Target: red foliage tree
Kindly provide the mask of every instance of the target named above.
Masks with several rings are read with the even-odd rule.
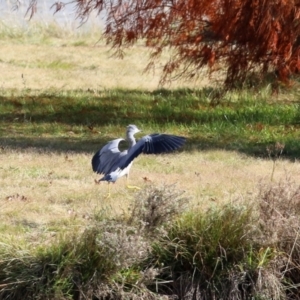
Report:
[[[299,74],[300,66],[300,0],[75,0],[78,14],[83,20],[94,10],[101,12],[105,10],[107,15],[105,31],[105,36],[108,42],[116,49],[120,51],[124,48],[132,45],[141,40],[151,49],[151,58],[149,66],[153,65],[160,56],[164,48],[170,48],[172,53],[170,59],[163,68],[162,82],[177,76],[192,77],[198,74],[201,69],[207,66],[211,72],[223,68],[226,72],[225,84],[231,85],[238,80],[244,80],[249,73],[257,72],[263,75],[271,71],[275,71],[280,80],[287,82],[291,75]]]

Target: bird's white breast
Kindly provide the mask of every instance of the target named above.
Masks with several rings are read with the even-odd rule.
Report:
[[[128,166],[119,172],[118,177],[119,178],[123,176],[128,174],[132,165],[133,162],[131,162]]]

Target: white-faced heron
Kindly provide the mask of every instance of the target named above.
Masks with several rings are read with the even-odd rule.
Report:
[[[144,136],[136,142],[134,135],[139,132],[141,132],[136,125],[127,125],[126,139],[129,144],[129,148],[121,152],[119,149],[119,142],[125,140],[122,138],[116,139],[107,143],[103,148],[96,152],[92,159],[92,167],[94,172],[104,175],[99,181],[115,182],[119,178],[126,175],[127,179],[127,187],[132,188],[139,188],[137,187],[128,185],[128,178],[130,169],[135,158],[141,153],[150,154],[159,154],[175,150],[182,146],[185,142],[186,138],[180,136],[165,134],[159,134],[157,133]]]

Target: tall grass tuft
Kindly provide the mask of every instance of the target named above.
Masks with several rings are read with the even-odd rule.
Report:
[[[63,299],[74,298],[87,283],[92,287],[94,282],[106,276],[115,270],[116,266],[109,252],[99,244],[98,240],[101,235],[101,231],[91,228],[86,230],[78,236],[68,236],[59,238],[49,246],[44,245],[37,249],[24,251],[15,251],[0,262],[1,267],[0,276],[1,288],[0,295],[0,299],[4,299],[13,296],[13,299],[27,299],[31,298],[44,299]],[[2,248],[1,257],[5,253],[6,249]]]
[[[259,200],[260,240],[260,244],[266,248],[268,247],[276,251],[276,257],[272,263],[273,271],[280,280],[290,299],[298,299],[300,296],[299,290],[300,274],[300,246],[299,242],[300,226],[300,188],[299,184],[295,183],[291,178],[287,177],[286,179],[278,183],[260,189]]]
[[[129,223],[137,226],[141,225],[149,233],[155,231],[158,227],[171,221],[177,216],[186,210],[188,206],[189,201],[188,197],[183,196],[184,192],[180,190],[176,189],[176,185],[172,184],[173,185],[167,185],[159,186],[149,185],[138,194],[133,202],[131,215],[129,219]]]
[[[171,282],[172,288],[167,285],[162,285],[162,289],[166,291],[175,289],[177,296],[186,299],[194,299],[192,295],[199,294],[200,299],[212,299],[218,295],[217,299],[228,299],[230,293],[232,293],[232,284],[243,285],[251,284],[250,278],[246,278],[241,270],[245,268],[243,261],[246,255],[251,249],[251,235],[253,230],[251,225],[252,215],[252,209],[249,207],[241,207],[233,205],[226,205],[221,208],[211,209],[207,211],[194,211],[188,212],[171,224],[164,234],[160,236],[158,241],[154,244],[152,254],[152,261],[156,263],[157,267],[161,267],[164,280]]]

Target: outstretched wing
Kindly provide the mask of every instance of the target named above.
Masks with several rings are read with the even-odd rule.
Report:
[[[149,154],[158,154],[173,151],[177,149],[182,146],[186,142],[186,138],[178,136],[165,134],[150,134],[152,135],[147,135],[142,138],[128,151],[127,155],[122,157],[118,163],[118,168],[122,170],[128,166],[138,155],[142,153]]]
[[[112,167],[113,168],[115,164],[122,155],[123,152],[121,153],[118,146],[119,146],[120,141],[122,141],[125,139],[120,138],[112,141],[111,141],[103,147],[103,148],[96,152],[91,161],[92,165],[93,171],[99,174],[107,174],[113,171]]]

